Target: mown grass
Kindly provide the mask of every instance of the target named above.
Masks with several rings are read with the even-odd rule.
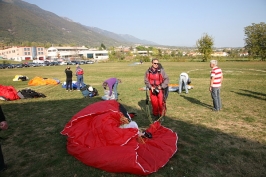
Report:
[[[266,119],[266,89],[266,62],[222,62],[218,64],[224,71],[224,80],[222,88],[222,94],[223,110],[217,113],[211,111],[212,101],[208,90],[210,69],[209,63],[199,62],[161,62],[170,78],[170,83],[176,84],[179,74],[184,71],[189,73],[194,89],[189,90],[189,94],[183,94],[179,95],[175,92],[170,92],[167,102],[167,113],[163,125],[177,132],[179,137],[178,146],[179,150],[162,169],[148,176],[160,177],[191,176],[227,176],[231,177],[240,176],[266,176]],[[0,101],[9,123],[9,130],[1,132],[1,143],[6,162],[9,166],[8,170],[0,174],[0,176],[21,176],[38,177],[42,176],[61,177],[111,176],[115,177],[124,176],[135,176],[130,174],[122,174],[110,173],[87,166],[68,154],[66,150],[66,137],[59,134],[74,114],[89,104],[99,101],[103,95],[102,82],[109,77],[122,78],[122,83],[118,85],[119,95],[119,101],[131,112],[135,112],[139,115],[135,119],[139,126],[144,128],[148,126],[149,122],[144,113],[146,96],[144,91],[137,90],[144,86],[143,79],[144,73],[151,63],[133,66],[128,63],[97,63],[92,65],[82,65],[85,71],[85,83],[89,84],[98,89],[101,95],[93,98],[83,98],[80,92],[67,93],[61,86],[28,86],[26,82],[12,82],[13,77],[18,74],[25,75],[31,79],[37,76],[49,78],[56,78],[63,82],[65,79],[64,66],[12,69],[0,70],[0,84],[5,85],[12,85],[18,90],[26,88],[30,88],[47,96],[46,98],[27,99],[12,101]]]

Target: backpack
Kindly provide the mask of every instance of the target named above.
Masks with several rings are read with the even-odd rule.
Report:
[[[98,90],[95,88],[93,88],[93,92],[94,96],[97,96],[98,94]]]
[[[188,78],[187,83],[188,85],[192,83],[191,82],[190,78]]]
[[[77,71],[78,76],[79,75],[83,75],[84,73],[82,68],[79,68]]]
[[[27,77],[25,76],[20,76],[18,79],[18,80],[25,81],[27,80]]]
[[[83,84],[85,85],[79,89],[82,91],[89,90],[87,89],[91,86],[89,85],[87,85]]]
[[[89,90],[89,87],[92,87],[90,85],[86,85],[79,90],[81,90],[84,97],[93,97],[98,95],[98,90],[95,88],[94,87],[92,91]]]

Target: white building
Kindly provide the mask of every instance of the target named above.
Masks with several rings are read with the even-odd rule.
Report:
[[[228,53],[226,52],[213,52],[215,53],[211,54],[211,56],[223,57],[228,56]]]
[[[5,59],[17,61],[30,60],[41,60],[41,61],[45,60],[46,52],[45,48],[43,47],[22,47],[15,46],[2,50],[0,50],[0,58],[4,58]]]
[[[154,52],[152,51],[139,51],[135,50],[132,52],[134,55],[135,57],[137,54],[141,56],[148,56]]]
[[[60,58],[62,58],[70,60],[73,58],[80,58],[82,57],[90,59],[100,60],[107,59],[109,58],[108,51],[90,50],[87,48],[83,46],[84,47],[51,47],[47,49],[47,57],[52,60]]]
[[[80,52],[87,50],[89,49],[85,47],[51,47],[47,49],[47,58],[51,59],[52,60],[60,58],[67,58],[76,57],[80,57]]]
[[[86,50],[88,51],[83,51],[81,52],[82,56],[86,57],[85,58],[97,60],[105,60],[109,58],[109,52],[105,50]]]

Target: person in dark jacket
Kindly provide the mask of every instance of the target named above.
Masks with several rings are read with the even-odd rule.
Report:
[[[5,116],[2,110],[1,105],[0,106],[0,130],[4,130],[8,129],[8,125],[6,121]],[[6,166],[4,162],[4,158],[2,153],[1,144],[0,145],[0,172],[6,170],[7,167]]]
[[[72,74],[72,70],[71,72],[70,67],[68,67],[65,69],[66,77],[66,89],[68,92],[70,88],[70,91],[73,91],[72,84],[72,76],[73,78]]]

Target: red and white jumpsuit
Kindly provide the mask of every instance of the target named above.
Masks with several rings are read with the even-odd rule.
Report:
[[[166,106],[164,98],[164,91],[163,89],[167,88],[169,83],[169,79],[164,70],[165,69],[156,69],[152,67],[146,71],[144,81],[147,88],[149,88],[150,92],[150,97],[152,106],[153,114],[154,116],[158,116],[165,115],[166,110]],[[157,87],[160,86],[161,88],[159,94],[156,94],[152,93],[151,87]]]

